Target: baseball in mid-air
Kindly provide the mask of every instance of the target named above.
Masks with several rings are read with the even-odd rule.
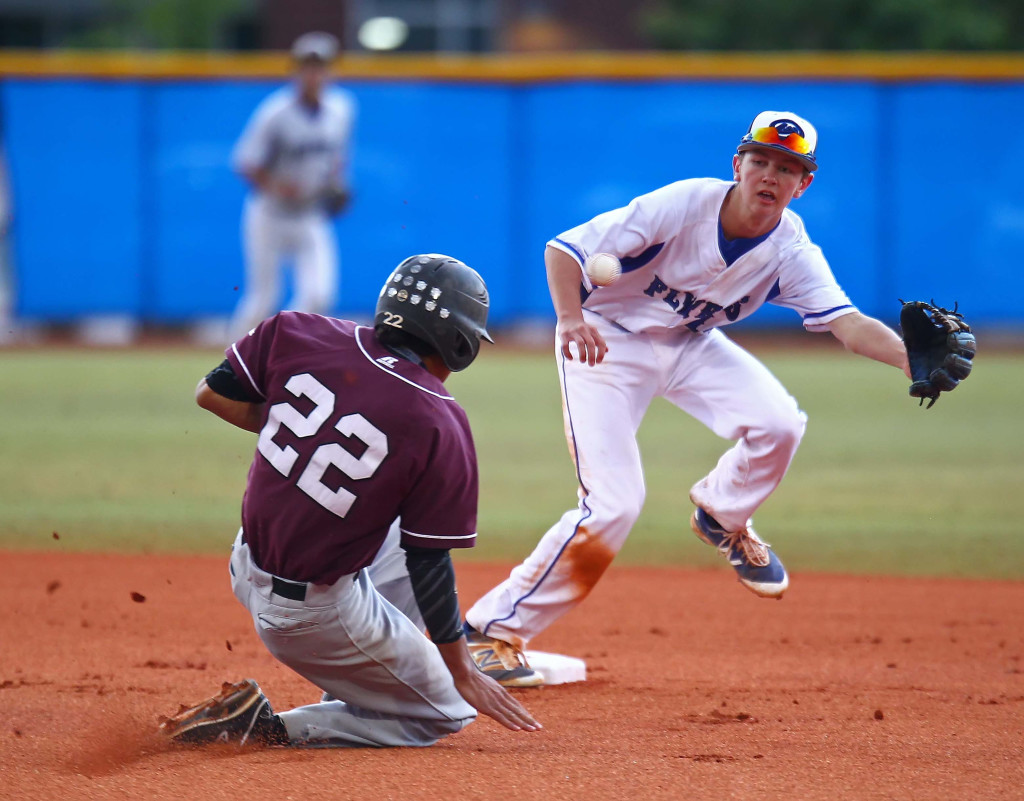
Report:
[[[593,254],[586,259],[584,269],[592,284],[599,286],[607,286],[617,280],[621,274],[621,263],[615,255],[603,252]]]

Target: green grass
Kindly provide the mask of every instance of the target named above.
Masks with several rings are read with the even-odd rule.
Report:
[[[906,395],[906,382],[897,372],[837,350],[765,351],[760,355],[806,409],[811,424],[789,475],[757,516],[758,531],[776,546],[791,569],[1024,579],[1024,537],[1020,537],[1016,502],[1024,487],[1024,425],[1016,409],[1024,390],[1024,356],[1010,353],[983,354],[970,381],[927,412]],[[194,384],[221,356],[215,351],[146,349],[134,351],[47,350],[0,353],[0,548],[222,552],[234,533],[254,438],[217,420],[193,405]],[[489,349],[473,368],[452,378],[449,384],[469,413],[481,460],[480,545],[462,559],[517,559],[524,556],[550,524],[575,502],[575,483],[563,436],[557,378],[551,356]],[[688,490],[716,461],[728,444],[667,403],[658,400],[651,408],[640,433],[648,490],[646,507],[619,560],[626,563],[712,565],[719,558],[690,534]]]

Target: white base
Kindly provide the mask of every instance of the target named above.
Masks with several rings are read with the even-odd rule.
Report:
[[[580,659],[559,654],[528,650],[525,654],[528,665],[543,676],[545,685],[554,685],[586,681],[586,663]]]
[[[107,346],[111,347],[128,346],[134,343],[138,333],[139,325],[137,320],[130,315],[109,314],[111,315],[96,315],[84,318],[78,324],[78,338],[82,343],[92,346]]]

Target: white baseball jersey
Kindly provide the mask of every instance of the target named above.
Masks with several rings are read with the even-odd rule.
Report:
[[[349,161],[350,137],[355,115],[355,102],[349,93],[338,89],[324,91],[318,110],[314,111],[302,104],[294,87],[289,86],[274,92],[257,107],[236,146],[233,157],[235,168],[240,171],[261,168],[269,169],[272,177],[297,184],[305,201],[286,207],[278,198],[267,198],[271,202],[292,211],[311,207],[318,193],[343,177]]]
[[[746,318],[767,301],[800,312],[807,330],[824,330],[827,322],[857,310],[836,281],[820,249],[811,242],[798,215],[786,208],[778,226],[759,243],[728,266],[719,243],[719,212],[732,182],[706,178],[678,181],[635,199],[627,206],[604,213],[548,242],[572,256],[582,265],[589,255],[607,251],[621,258],[623,273],[614,284],[595,288],[584,273],[585,307],[631,332],[683,327],[701,333]]]
[[[583,264],[589,255],[606,251],[620,258],[624,272],[616,282],[596,289],[583,274],[584,309],[598,314],[587,319],[609,346],[603,361],[593,366],[578,358],[567,359],[556,341],[566,437],[579,481],[578,505],[550,527],[529,557],[467,611],[466,620],[484,634],[523,646],[585,598],[629,535],[645,500],[645,484],[636,434],[652,399],[661,396],[704,424],[718,436],[735,442],[707,475],[692,486],[689,498],[729,531],[742,529],[782,480],[803,435],[807,417],[769,370],[717,328],[747,317],[768,301],[797,310],[809,330],[823,329],[828,322],[856,310],[836,282],[819,248],[809,240],[799,217],[787,209],[775,229],[759,238],[725,241],[719,225],[720,210],[732,183],[713,178],[680,181],[634,199],[629,205],[600,215],[548,242]]]
[[[298,200],[285,200],[273,193],[254,190],[247,200],[243,221],[243,237],[246,259],[246,289],[229,324],[229,336],[233,341],[279,309],[282,263],[290,258],[295,269],[295,293],[287,307],[297,310],[328,314],[336,301],[339,267],[336,241],[331,221],[318,199],[325,188],[337,183],[346,188],[351,133],[355,115],[355,100],[346,92],[333,88],[322,92],[320,106],[314,111],[302,103],[294,85],[275,91],[256,108],[233,153],[234,168],[241,172],[261,168],[269,170],[272,181],[285,181],[298,187]]]

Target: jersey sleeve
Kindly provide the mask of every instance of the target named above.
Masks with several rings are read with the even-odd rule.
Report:
[[[240,384],[261,400],[267,397],[266,376],[266,368],[270,352],[276,337],[282,314],[278,314],[260,323],[245,336],[235,342],[225,350],[225,355]]]
[[[467,548],[475,546],[479,483],[475,451],[465,414],[456,415],[455,425],[440,427],[435,431],[431,448],[418,480],[400,506],[401,545],[419,548]]]
[[[818,332],[827,330],[827,324],[837,318],[858,311],[837,282],[821,250],[815,245],[809,243],[797,249],[786,263],[769,299],[773,304],[792,309],[801,315],[805,329]]]
[[[235,146],[232,156],[232,165],[236,171],[243,172],[269,166],[274,154],[274,128],[273,121],[279,104],[276,97],[272,96],[262,102],[253,113]]]
[[[639,256],[653,246],[664,242],[677,231],[678,221],[686,204],[691,182],[681,181],[663,187],[634,199],[626,206],[600,214],[587,222],[568,230],[549,241],[548,245],[566,252],[582,266],[590,255],[602,252],[612,253],[620,259]],[[590,290],[590,283],[584,273],[584,282]]]

